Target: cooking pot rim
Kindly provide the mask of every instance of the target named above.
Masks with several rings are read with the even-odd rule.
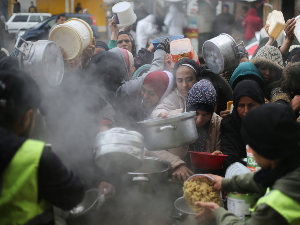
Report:
[[[145,121],[136,122],[141,126],[148,126],[165,125],[170,124],[173,122],[177,122],[181,120],[188,119],[193,117],[197,114],[196,113],[195,111],[189,111],[191,112],[186,112],[178,114],[172,115],[168,118],[166,119],[160,118],[144,120]]]
[[[144,156],[142,160],[147,159],[154,160],[166,163],[168,166],[167,168],[161,171],[157,172],[144,173],[134,172],[127,172],[127,174],[132,175],[148,175],[162,173],[167,171],[171,169],[172,166],[171,165],[168,161],[158,158],[154,157],[146,157]]]
[[[176,204],[177,202],[182,200],[182,199],[186,200],[185,199],[182,195],[182,197],[179,197],[179,198],[175,200],[174,205],[174,206],[176,209],[177,210],[182,213],[189,215],[196,215],[196,213],[190,213],[182,210],[177,207],[176,208]]]

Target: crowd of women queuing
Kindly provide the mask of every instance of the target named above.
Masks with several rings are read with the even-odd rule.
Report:
[[[243,158],[246,158],[246,144],[252,143],[249,136],[243,134],[243,121],[247,119],[247,114],[253,110],[252,118],[260,117],[267,120],[276,115],[292,124],[290,129],[274,119],[269,121],[274,128],[257,127],[253,128],[248,124],[250,134],[253,129],[262,136],[256,136],[256,141],[269,150],[269,143],[275,141],[278,146],[271,145],[275,152],[261,155],[267,159],[273,160],[283,156],[277,152],[277,147],[296,149],[295,144],[299,131],[295,127],[300,108],[300,82],[298,74],[300,70],[300,46],[291,46],[294,38],[295,19],[288,21],[285,30],[287,38],[282,46],[274,47],[274,41],[271,37],[266,45],[260,46],[253,58],[249,62],[246,50],[241,58],[241,62],[232,74],[214,74],[205,66],[189,58],[184,58],[174,62],[170,55],[170,40],[166,38],[154,50],[154,45],[136,52],[135,41],[130,33],[124,31],[118,32],[117,28],[111,24],[113,31],[112,39],[108,45],[100,41],[95,42],[83,51],[82,56],[65,62],[65,73],[61,84],[55,87],[45,84],[36,83],[30,76],[18,69],[18,58],[13,56],[3,57],[0,62],[0,165],[1,181],[0,214],[6,224],[16,220],[14,224],[23,224],[45,215],[52,204],[68,211],[82,200],[84,191],[98,186],[108,200],[119,189],[110,171],[102,171],[94,164],[93,145],[96,134],[116,126],[138,131],[137,122],[160,117],[165,118],[183,112],[196,111],[194,118],[199,138],[193,143],[173,149],[167,149],[159,151],[145,151],[144,155],[157,157],[169,161],[172,166],[172,180],[182,182],[195,173],[188,151],[204,152],[228,155],[219,174],[224,176],[226,169],[234,162],[244,163]],[[300,160],[291,160],[285,155],[290,162],[279,174],[263,168],[256,182],[263,184],[274,182],[300,166]],[[35,165],[29,166],[27,170],[14,169],[22,160],[27,163],[33,161]],[[274,131],[280,133],[282,128],[287,133],[275,136],[283,139],[265,141],[264,137],[272,136]],[[26,200],[21,197],[32,189],[39,194]],[[36,150],[29,156],[24,156],[21,152],[32,148]],[[232,114],[226,107],[226,102],[233,100]],[[29,179],[14,183],[15,189],[10,188],[13,183],[24,175]],[[31,175],[33,171],[38,171],[38,178]],[[256,220],[254,224],[271,224]],[[292,157],[299,157],[299,152],[294,151]],[[299,188],[299,176],[294,188]],[[33,213],[27,207],[36,207]],[[52,220],[46,216],[45,224]],[[29,137],[43,142],[30,141]],[[261,176],[269,182],[263,183]],[[271,212],[267,217],[278,214]],[[265,107],[261,105],[270,105],[271,109]],[[53,147],[44,144],[50,142]],[[232,224],[227,217],[228,224]],[[256,124],[261,120],[257,119]]]

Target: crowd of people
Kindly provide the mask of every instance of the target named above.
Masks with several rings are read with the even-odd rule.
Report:
[[[182,182],[198,171],[191,164],[190,151],[228,155],[221,170],[210,176],[216,180],[215,189],[243,193],[256,192],[267,195],[261,198],[253,210],[252,218],[245,223],[236,216],[213,203],[196,202],[205,209],[196,216],[200,223],[209,220],[215,220],[217,224],[299,224],[300,153],[299,148],[300,128],[298,122],[300,106],[300,89],[298,72],[300,68],[300,46],[291,46],[294,39],[295,19],[287,21],[285,29],[287,38],[280,48],[272,46],[275,40],[270,37],[267,43],[260,46],[253,58],[249,61],[246,52],[241,57],[241,62],[234,70],[233,74],[225,79],[226,74],[213,74],[208,67],[189,57],[176,60],[173,67],[170,53],[170,40],[166,37],[155,49],[153,45],[137,51],[135,39],[127,30],[119,31],[113,20],[108,21],[113,34],[108,44],[95,40],[75,59],[64,61],[65,70],[62,82],[56,86],[52,86],[47,82],[33,79],[29,71],[20,70],[17,56],[2,56],[0,63],[0,224],[53,224],[52,206],[71,211],[83,198],[84,191],[98,187],[108,200],[121,188],[115,180],[116,176],[95,166],[93,145],[97,134],[118,127],[139,131],[137,122],[157,118],[167,118],[171,115],[187,112],[195,111],[194,121],[197,128],[198,138],[195,142],[177,148],[158,151],[145,151],[144,155],[164,159],[172,165],[170,176],[174,182]],[[253,152],[255,159],[262,169],[258,172],[235,176],[231,179],[222,178],[227,168],[235,162],[245,163],[247,146]],[[233,101],[232,114],[226,107],[228,101]],[[223,20],[233,20],[227,15],[222,15]],[[228,7],[223,7],[223,14],[228,13]],[[231,26],[223,28],[224,32],[230,30]],[[251,8],[247,15],[255,14]],[[247,17],[242,22],[248,24]],[[57,23],[65,18],[59,17]],[[138,44],[145,46],[144,42]]]

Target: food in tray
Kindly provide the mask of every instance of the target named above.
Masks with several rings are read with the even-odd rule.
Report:
[[[184,182],[184,188],[183,186],[184,195],[183,195],[188,203],[191,209],[196,213],[202,212],[202,208],[200,206],[196,206],[193,204],[197,201],[206,202],[213,202],[219,205],[221,205],[220,198],[220,192],[214,189],[213,190],[214,181],[206,177],[195,177],[195,178],[188,179],[190,180]]]

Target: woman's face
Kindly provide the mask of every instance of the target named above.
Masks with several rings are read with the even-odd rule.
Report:
[[[208,122],[209,122],[210,119],[212,115],[213,114],[205,111],[197,110],[196,113],[195,117],[194,115],[194,119],[196,126],[196,127],[200,127],[204,125]]]
[[[197,81],[196,78],[194,71],[190,68],[186,66],[182,66],[178,68],[176,72],[176,80],[177,88],[182,95],[187,96],[190,89]]]
[[[241,96],[239,99],[237,106],[237,111],[238,113],[240,118],[243,119],[250,110],[259,106],[261,105],[250,98],[251,97],[245,96]]]
[[[155,107],[158,103],[160,99],[159,97],[154,90],[149,84],[143,84],[142,90],[141,91],[141,95],[143,99],[143,106],[147,108],[151,107]]]
[[[126,34],[122,34],[118,36],[117,42],[117,46],[120,48],[125,49],[131,52],[132,52],[132,43],[130,37]]]
[[[270,67],[266,66],[259,66],[258,69],[262,76],[262,77],[266,83],[269,83],[277,77],[277,73],[275,72],[278,72],[274,69]]]

